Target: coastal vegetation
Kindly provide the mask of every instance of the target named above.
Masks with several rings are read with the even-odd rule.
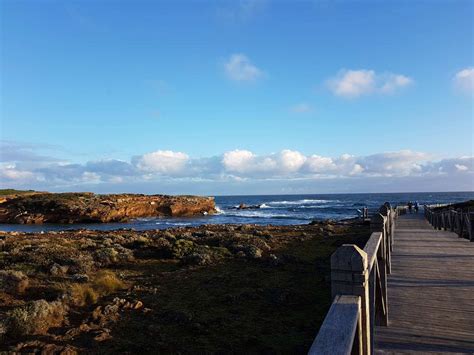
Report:
[[[330,256],[337,247],[344,243],[364,245],[370,233],[368,226],[356,221],[335,222],[328,221],[298,226],[212,225],[137,232],[129,229],[105,232],[86,230],[37,233],[0,232],[0,339],[0,351],[65,353],[84,352],[117,353],[216,353],[227,352],[306,353],[330,305]]]
[[[34,193],[36,191],[32,190],[25,190],[7,189],[0,189],[0,196],[6,196],[17,195]]]

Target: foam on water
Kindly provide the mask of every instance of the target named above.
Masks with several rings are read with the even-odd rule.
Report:
[[[393,205],[405,204],[409,201],[417,201],[421,204],[444,203],[452,203],[474,199],[474,192],[446,193],[407,193],[385,194],[344,194],[322,195],[238,196],[219,196],[215,197],[216,205],[216,213],[212,215],[191,217],[175,217],[141,218],[124,223],[54,225],[50,224],[38,225],[12,225],[6,224],[0,225],[0,230],[7,231],[18,231],[31,232],[69,230],[84,228],[102,230],[111,230],[124,228],[140,230],[195,226],[205,224],[223,224],[228,223],[239,224],[282,225],[305,224],[315,219],[334,219],[338,220],[357,216],[357,209],[367,206],[370,212],[378,210],[381,204],[387,201]],[[250,206],[260,206],[260,208],[250,209],[236,209],[241,203]]]
[[[292,200],[274,201],[268,202],[269,205],[300,205],[312,203],[319,203],[321,204],[333,202],[337,202],[337,200],[333,200],[315,199],[301,199],[303,200],[290,201]]]

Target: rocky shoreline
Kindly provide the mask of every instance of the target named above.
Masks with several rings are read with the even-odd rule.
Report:
[[[125,222],[135,218],[146,217],[157,217],[168,216],[172,217],[185,216],[192,216],[216,213],[213,197],[156,195],[122,194],[98,195],[91,193],[33,193],[3,196],[0,202],[0,223],[15,224],[31,224],[54,223],[68,224],[77,223],[94,223]]]
[[[329,261],[331,253],[342,243],[364,244],[370,234],[368,226],[356,221],[327,221],[296,226],[213,225],[138,232],[133,230],[101,231],[82,230],[38,233],[0,232],[0,345],[0,351],[66,353],[208,353],[219,353],[231,349],[236,352],[306,353],[330,304]]]

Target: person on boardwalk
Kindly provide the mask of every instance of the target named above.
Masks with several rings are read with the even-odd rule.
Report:
[[[412,210],[413,204],[410,200],[408,203],[408,207],[409,213],[412,213]]]
[[[419,205],[417,201],[415,201],[414,206],[415,213],[418,213],[419,209]]]

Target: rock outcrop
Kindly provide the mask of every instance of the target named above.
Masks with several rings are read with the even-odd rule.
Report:
[[[174,216],[193,216],[205,214],[211,214],[215,212],[215,205],[213,197],[183,196],[153,195],[123,194],[99,195],[91,193],[39,193],[37,194],[8,198],[0,204],[0,223],[29,224],[56,223],[93,223],[124,222],[134,218],[147,217]]]

